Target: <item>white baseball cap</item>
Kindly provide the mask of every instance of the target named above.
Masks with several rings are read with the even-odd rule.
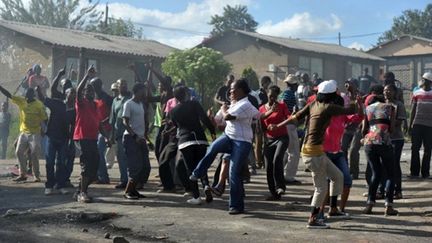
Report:
[[[322,81],[318,86],[318,93],[324,94],[328,94],[336,92],[337,88],[337,84],[334,83],[336,82],[328,81]]]
[[[422,78],[425,79],[432,81],[432,72],[427,72],[423,74]]]

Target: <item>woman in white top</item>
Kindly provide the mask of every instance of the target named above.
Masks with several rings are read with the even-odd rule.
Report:
[[[231,153],[229,173],[230,189],[229,214],[240,214],[244,212],[244,189],[241,176],[243,167],[246,162],[252,146],[253,133],[251,125],[253,119],[258,119],[269,116],[274,111],[271,110],[261,115],[257,109],[248,101],[247,95],[250,91],[246,79],[241,79],[232,83],[230,89],[230,96],[232,103],[229,108],[226,104],[223,105],[222,112],[227,125],[223,135],[213,142],[206,154],[192,173],[190,179],[195,181],[206,175],[208,169],[216,157],[218,153]]]

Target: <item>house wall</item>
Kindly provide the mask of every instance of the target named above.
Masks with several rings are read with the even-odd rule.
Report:
[[[298,69],[300,56],[319,58],[323,60],[323,79],[334,79],[339,81],[341,88],[343,85],[343,81],[352,76],[352,63],[366,64],[373,66],[373,72],[369,74],[378,79],[379,73],[379,62],[367,59],[354,58],[310,52],[306,51],[291,49],[261,40],[256,39],[236,33],[226,33],[223,37],[203,45],[214,49],[223,53],[225,59],[233,65],[233,74],[238,78],[241,74],[243,69],[250,66],[256,71],[259,77],[269,75],[274,81],[278,77],[277,85],[284,86],[282,82],[286,73],[295,73]],[[275,73],[268,72],[269,64],[273,64],[280,67],[279,72]]]
[[[152,61],[156,70],[160,70],[162,59],[160,58],[142,57],[138,56],[114,54],[100,52],[88,50],[84,51],[84,52],[84,59],[87,64],[87,60],[96,60],[97,64],[96,66],[97,72],[97,76],[101,78],[104,84],[103,88],[108,92],[112,83],[121,78],[127,80],[131,90],[135,80],[135,73],[127,67],[138,62],[145,63]],[[65,66],[68,58],[79,58],[79,51],[76,49],[55,47],[54,52],[54,69],[59,70]],[[79,68],[75,66],[74,69]],[[66,68],[70,70],[70,67]]]
[[[4,87],[12,92],[17,88],[23,78],[26,74],[27,70],[35,64],[40,64],[42,68],[42,74],[50,78],[52,75],[52,50],[50,45],[42,43],[40,40],[17,33],[15,33],[0,26],[0,73],[1,75],[0,82]]]
[[[413,38],[407,37],[407,36],[400,39],[371,50],[368,53],[382,57],[403,56],[421,55],[428,54],[432,54],[432,44],[429,42]]]

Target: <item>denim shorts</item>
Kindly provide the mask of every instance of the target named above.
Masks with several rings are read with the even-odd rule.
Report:
[[[352,185],[352,179],[349,168],[348,163],[345,156],[343,152],[339,152],[337,153],[326,153],[328,158],[330,159],[343,174],[344,178],[344,186],[349,187],[353,186]]]

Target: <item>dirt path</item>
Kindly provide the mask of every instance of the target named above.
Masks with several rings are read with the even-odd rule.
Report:
[[[71,201],[71,195],[61,195],[43,196],[43,183],[13,183],[9,177],[0,177],[0,215],[4,215],[9,211],[10,216],[0,217],[0,242],[112,242],[114,236],[122,236],[131,242],[300,242],[430,242],[432,238],[432,180],[408,180],[404,178],[404,199],[396,201],[395,206],[401,213],[396,217],[383,217],[383,200],[377,203],[374,215],[368,216],[360,214],[365,201],[361,194],[366,191],[365,179],[355,180],[347,210],[353,216],[351,220],[330,222],[332,230],[309,230],[305,227],[309,209],[307,201],[313,190],[309,173],[299,172],[299,178],[304,184],[296,186],[288,186],[287,193],[280,202],[268,202],[264,200],[267,193],[265,172],[261,170],[246,187],[246,215],[230,216],[227,212],[227,194],[222,198],[216,198],[214,202],[197,206],[187,205],[182,194],[157,194],[159,179],[155,178],[157,166],[153,158],[152,163],[153,167],[150,182],[143,191],[147,198],[136,201],[124,201],[121,191],[113,190],[114,182],[110,185],[92,185],[90,192],[95,198],[95,203],[84,205]],[[15,161],[0,161],[0,170],[12,166]],[[109,171],[112,178],[118,178],[118,170],[116,166]],[[76,164],[72,182],[76,182],[79,169]],[[409,151],[405,150],[402,160],[408,161]],[[403,162],[403,171],[408,172],[408,164]],[[105,239],[106,233],[110,234],[109,239]],[[41,163],[42,172],[45,164]],[[364,171],[365,162],[361,165]]]

